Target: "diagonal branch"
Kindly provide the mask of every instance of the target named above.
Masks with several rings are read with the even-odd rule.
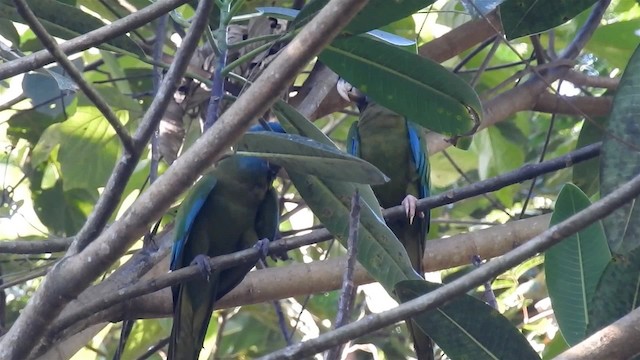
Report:
[[[52,55],[63,69],[67,72],[69,76],[103,115],[112,127],[119,138],[126,152],[132,154],[134,150],[132,139],[114,112],[98,92],[88,83],[84,79],[81,72],[75,67],[60,48],[56,42],[40,22],[24,0],[13,0],[19,13],[44,46]]]
[[[276,96],[287,86],[314,55],[330,42],[358,11],[366,4],[367,0],[331,0],[281,53],[246,92],[225,112],[211,129],[206,133],[152,185],[138,199],[123,216],[105,231],[94,241],[85,241],[88,245],[84,249],[81,242],[72,246],[71,253],[83,251],[79,254],[66,257],[52,269],[12,327],[0,343],[0,359],[24,359],[46,330],[47,326],[69,301],[74,298],[113,263],[140,236],[144,233],[149,224],[163,214],[179,194],[189,187],[204,170],[215,160],[243,133],[253,120],[263,113],[276,100]],[[201,0],[190,33],[205,26],[211,2]],[[145,116],[146,120],[134,137],[136,147],[147,142],[154,127],[142,128],[145,123],[153,124],[152,116]],[[162,88],[148,112],[162,114],[164,106],[156,103],[164,99]],[[112,183],[112,176],[106,191],[119,185]],[[172,64],[172,69],[176,68],[177,61]],[[186,60],[181,66],[186,69]],[[167,75],[166,82],[171,79]]]
[[[211,5],[209,1],[200,1],[194,21],[177,55],[176,61],[172,64],[158,94],[154,99],[134,139],[134,152],[123,157],[116,166],[96,207],[73,243],[66,257],[52,269],[8,332],[0,341],[0,359],[25,359],[53,319],[59,314],[63,307],[83,290],[98,276],[110,266],[140,234],[124,239],[108,234],[91,249],[83,249],[104,227],[109,216],[115,208],[128,179],[133,171],[141,153],[141,149],[148,140],[157,122],[166,108],[169,98],[177,88],[177,79],[181,77],[207,23],[207,18]],[[146,223],[135,230],[143,231]],[[82,250],[88,250],[79,256],[76,254]],[[146,139],[141,138],[146,134]]]
[[[109,24],[63,43],[59,46],[65,54],[70,55],[90,48],[101,44],[116,37],[123,35],[136,28],[143,26],[183,4],[189,0],[159,0],[144,8],[123,18],[117,20]],[[0,64],[0,80],[1,80],[43,67],[54,62],[55,58],[46,50],[41,50],[34,53],[16,60]]]
[[[595,203],[560,223],[550,228],[530,241],[511,251],[502,257],[495,259],[481,267],[427,294],[402,304],[391,310],[381,313],[367,316],[358,321],[329,332],[323,334],[318,337],[294,345],[260,358],[260,360],[283,359],[297,359],[313,355],[329,348],[408,318],[419,313],[436,308],[451,299],[467,292],[516,265],[558,243],[563,239],[606,217],[618,208],[640,195],[640,174],[630,181]]]

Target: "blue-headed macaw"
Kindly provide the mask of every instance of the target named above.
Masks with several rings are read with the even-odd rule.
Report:
[[[425,243],[430,221],[429,212],[416,212],[417,200],[429,196],[430,186],[428,156],[426,152],[426,143],[418,128],[404,117],[372,101],[348,83],[341,79],[338,85],[338,90],[342,97],[357,104],[360,112],[359,120],[353,123],[348,134],[347,145],[348,152],[365,160],[374,165],[391,179],[386,184],[371,186],[381,206],[387,208],[403,204],[407,217],[388,221],[387,224],[406,249],[412,265],[416,272],[424,278],[424,271],[422,262]],[[407,322],[414,341],[414,346],[418,360],[430,360],[434,358],[432,341],[412,323]]]
[[[172,287],[174,315],[168,358],[172,360],[197,360],[202,347],[209,322],[216,302],[240,283],[255,264],[248,264],[222,270],[210,269],[203,255],[211,257],[232,253],[251,247],[263,239],[273,240],[277,232],[279,221],[279,208],[277,195],[271,184],[279,168],[260,158],[232,155],[220,161],[214,169],[203,176],[194,186],[184,200],[178,212],[175,223],[175,235],[170,268],[174,270],[196,263],[204,266],[202,271],[209,272],[207,277],[197,278]],[[276,131],[283,132],[279,125],[273,124]],[[258,125],[249,131],[257,131],[263,129]]]

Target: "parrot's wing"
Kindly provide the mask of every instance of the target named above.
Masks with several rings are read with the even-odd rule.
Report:
[[[426,152],[426,142],[415,125],[408,123],[408,134],[412,157],[413,162],[418,172],[420,184],[420,198],[424,198],[429,196],[430,189],[429,168],[429,161]]]
[[[271,241],[275,240],[278,230],[280,218],[279,203],[276,191],[271,187],[267,192],[264,199],[257,212],[255,228],[258,239],[268,238]]]
[[[190,232],[196,218],[210,193],[214,188],[217,182],[217,178],[210,174],[202,177],[193,187],[183,201],[178,212],[175,223],[174,236],[170,269],[175,270],[183,267],[182,260],[183,252]]]
[[[360,157],[360,152],[359,148],[360,144],[360,139],[358,129],[358,123],[356,120],[351,126],[348,133],[347,140],[347,144],[346,149],[348,153],[355,156]]]
[[[408,122],[407,124],[410,147],[411,149],[412,159],[419,176],[419,197],[424,198],[430,196],[430,175],[429,160],[426,151],[426,142],[422,136],[419,129],[412,123]],[[430,216],[429,211],[425,211],[425,217],[422,223],[422,228],[423,238],[429,230],[430,220]]]

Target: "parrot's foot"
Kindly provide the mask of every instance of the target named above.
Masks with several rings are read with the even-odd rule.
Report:
[[[199,270],[204,278],[208,281],[210,276],[212,272],[212,268],[208,256],[200,254],[200,255],[195,256],[190,265],[194,265],[198,266]]]
[[[415,196],[411,195],[407,195],[404,199],[401,204],[404,206],[406,215],[409,220],[409,223],[412,224],[417,211],[416,211],[418,199]],[[418,214],[421,218],[424,218],[424,213],[420,211]]]
[[[254,246],[255,247],[260,251],[260,255],[262,260],[264,261],[267,255],[268,257],[269,253],[269,246],[270,242],[268,238],[265,238],[258,240]]]

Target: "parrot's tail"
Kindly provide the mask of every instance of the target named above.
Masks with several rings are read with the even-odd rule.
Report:
[[[414,349],[416,356],[418,360],[434,360],[434,350],[433,343],[432,339],[425,334],[412,320],[407,320],[407,324],[414,343]]]

